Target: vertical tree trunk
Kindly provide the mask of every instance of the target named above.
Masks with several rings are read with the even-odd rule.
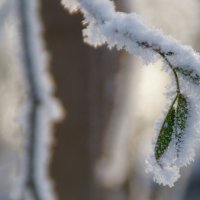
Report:
[[[51,172],[56,184],[56,189],[60,200],[72,199],[91,200],[101,200],[106,199],[106,195],[95,182],[94,173],[94,168],[95,162],[101,152],[102,140],[103,135],[113,104],[114,79],[119,63],[119,54],[115,51],[109,51],[104,48],[96,49],[91,49],[88,45],[84,44],[81,32],[82,27],[81,22],[81,16],[71,16],[64,10],[59,1],[49,0],[42,0],[41,14],[44,25],[44,36],[47,47],[51,55],[50,65],[57,87],[56,95],[61,99],[67,112],[67,116],[65,120],[56,127],[55,135],[56,143],[53,154],[53,158],[51,168]]]

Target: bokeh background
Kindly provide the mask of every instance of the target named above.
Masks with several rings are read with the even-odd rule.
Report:
[[[80,14],[70,15],[62,6],[60,0],[0,0],[0,127],[0,200],[169,200],[200,200],[200,157],[199,148],[196,149],[197,155],[194,163],[181,170],[181,177],[173,188],[160,186],[153,182],[152,176],[145,172],[146,166],[145,161],[151,150],[151,142],[154,135],[154,125],[167,101],[164,95],[169,80],[165,73],[160,70],[163,63],[159,62],[149,66],[145,66],[140,59],[123,51],[111,50],[105,47],[92,48],[83,42],[82,31],[83,27],[82,22],[83,18]],[[200,0],[115,0],[117,10],[127,12],[136,12],[151,26],[161,30],[166,34],[173,36],[184,44],[191,45],[196,51],[200,51],[200,26],[198,20],[200,16]]]

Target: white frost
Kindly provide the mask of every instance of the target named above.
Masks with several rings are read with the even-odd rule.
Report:
[[[159,53],[164,53],[166,57],[173,67],[180,67],[184,70],[189,70],[200,77],[200,55],[190,47],[185,45],[181,45],[178,41],[170,37],[164,35],[158,30],[148,28],[148,27],[135,13],[128,14],[120,12],[116,12],[112,1],[106,0],[76,0],[72,1],[68,0],[62,0],[62,4],[71,11],[74,11],[78,9],[83,13],[85,18],[84,23],[86,27],[83,31],[84,40],[91,45],[96,46],[107,44],[109,48],[123,49],[130,53],[140,56],[145,64],[150,64],[160,59],[162,59],[164,63],[163,68],[168,73],[172,80],[170,92],[173,96],[169,95],[168,96],[173,99],[176,90],[174,76],[169,67],[169,66]],[[179,74],[181,93],[185,95],[189,103],[189,116],[187,120],[187,125],[184,131],[182,148],[178,158],[176,151],[174,141],[171,142],[168,148],[158,163],[152,154],[148,160],[147,159],[148,171],[154,174],[154,180],[159,183],[165,185],[173,186],[174,182],[180,177],[180,167],[185,166],[193,160],[195,155],[194,150],[195,143],[200,139],[199,123],[200,113],[200,107],[199,103],[200,97],[200,92],[199,85],[194,85],[191,79],[187,79],[183,75]],[[157,138],[159,132],[160,126],[157,129]],[[167,114],[165,110],[162,118]],[[155,148],[155,141],[152,150]],[[162,120],[158,125],[162,123],[163,119]]]

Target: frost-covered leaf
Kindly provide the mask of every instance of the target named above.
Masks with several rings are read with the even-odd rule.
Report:
[[[177,106],[175,116],[175,136],[176,142],[177,154],[177,156],[179,152],[181,147],[181,143],[183,142],[182,137],[184,133],[184,131],[186,127],[186,121],[188,117],[188,103],[185,97],[181,94],[178,95]]]
[[[182,139],[183,134],[186,127],[186,121],[188,117],[188,103],[186,99],[183,94],[179,93],[174,100],[169,110],[160,130],[160,131],[155,147],[155,156],[156,160],[159,160],[163,155],[169,146],[170,142],[175,138],[176,142],[175,142],[177,153],[177,157],[178,155],[181,147]]]
[[[200,76],[192,71],[193,70],[189,70],[178,67],[176,67],[175,70],[183,75],[188,79],[192,81],[194,83],[198,85],[200,84]]]
[[[155,148],[155,154],[156,160],[159,160],[160,158],[165,152],[168,147],[170,142],[171,142],[172,138],[173,132],[175,121],[175,110],[173,106],[174,105],[172,105],[167,115],[161,128],[160,133],[157,140]]]

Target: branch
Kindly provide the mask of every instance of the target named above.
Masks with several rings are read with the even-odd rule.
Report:
[[[157,136],[157,142],[153,144],[154,148],[154,154],[147,161],[149,171],[154,174],[154,180],[159,183],[165,185],[173,186],[174,182],[179,178],[179,171],[181,167],[186,165],[193,161],[194,155],[194,147],[197,138],[200,139],[200,134],[198,121],[200,117],[200,93],[199,89],[200,79],[200,55],[194,51],[191,47],[182,45],[176,40],[164,35],[160,32],[150,28],[142,22],[140,18],[134,13],[128,14],[116,11],[113,2],[109,0],[62,0],[63,5],[72,13],[79,11],[84,15],[85,19],[83,23],[86,27],[83,31],[84,41],[95,47],[105,44],[110,48],[116,47],[118,50],[123,49],[132,54],[138,55],[147,64],[153,63],[161,58],[165,65],[163,66],[166,71],[173,74],[172,79],[172,83],[175,79],[176,87],[176,94],[170,107],[164,112],[163,119],[159,126]]]
[[[101,45],[106,44],[111,48],[115,46],[119,49],[124,49],[131,54],[135,54],[139,56],[143,59],[146,64],[154,62],[159,59],[160,56],[155,54],[155,49],[157,49],[165,55],[170,57],[169,60],[173,66],[180,67],[186,70],[191,70],[195,74],[200,75],[200,69],[199,67],[200,63],[200,56],[193,50],[190,47],[182,45],[177,41],[169,37],[165,36],[159,32],[155,30],[150,29],[147,25],[143,23],[137,15],[133,13],[129,14],[118,12],[115,11],[114,6],[112,2],[108,0],[63,0],[62,2],[65,7],[70,9],[71,13],[72,12],[80,10],[84,14],[85,18],[84,23],[86,25],[86,29],[83,31],[84,39],[85,41],[93,46],[97,46]],[[151,46],[151,48],[140,45],[145,43]]]

